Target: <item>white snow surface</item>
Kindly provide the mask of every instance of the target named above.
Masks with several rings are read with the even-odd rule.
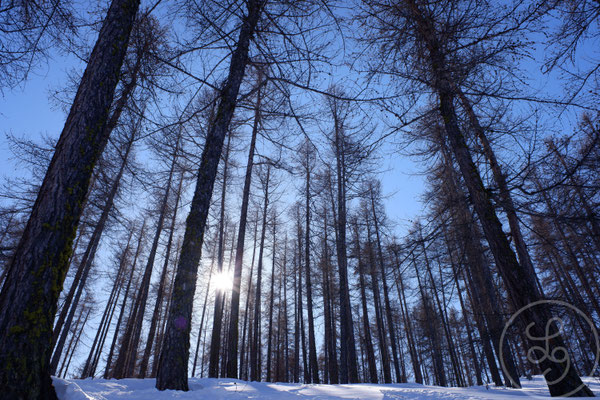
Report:
[[[464,388],[447,388],[410,383],[404,384],[360,384],[318,385],[279,383],[251,382],[230,379],[190,378],[189,383],[190,391],[186,392],[169,390],[161,392],[155,389],[155,379],[128,379],[116,380],[88,379],[82,380],[53,378],[59,400],[177,400],[206,399],[210,400],[231,399],[303,400],[307,399],[322,400],[351,399],[380,400],[412,400],[416,399],[437,400],[467,400],[534,399],[549,398],[548,391],[542,376],[535,376],[531,382],[523,378],[523,389],[518,390],[483,386]],[[585,378],[584,380],[596,394],[600,394],[600,381],[596,378]]]

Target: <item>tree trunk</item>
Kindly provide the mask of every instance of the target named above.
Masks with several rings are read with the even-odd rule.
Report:
[[[306,211],[305,250],[306,287],[308,322],[309,344],[309,361],[311,373],[309,382],[319,384],[320,382],[318,371],[314,323],[312,288],[312,282],[310,266],[310,178],[309,161],[306,159],[306,192],[305,196],[306,204],[305,203]],[[307,151],[307,159],[310,153]]]
[[[67,360],[64,372],[64,378],[67,375],[72,358],[80,341],[81,335],[91,313],[91,309],[88,309],[85,317],[83,322],[79,328],[78,327],[78,332],[76,336],[74,344],[71,351],[70,355],[68,355],[68,360]]]
[[[126,257],[122,257],[116,277],[106,306],[101,319],[100,325],[97,330],[96,334],[82,373],[81,378],[93,377],[94,371],[94,361],[97,357],[97,353],[101,353],[102,345],[99,345],[102,336],[104,336],[107,329],[110,325],[112,318],[112,312],[114,309],[118,300],[123,283],[123,274],[125,274],[125,269],[126,265],[124,261]],[[125,250],[129,248],[133,233],[131,230],[130,232]]]
[[[215,301],[213,317],[213,325],[211,337],[211,343],[209,355],[209,370],[208,374],[209,378],[217,378],[219,366],[221,336],[223,315],[223,301],[224,294],[222,290],[218,288]],[[229,135],[227,141],[224,157],[223,179],[221,196],[220,209],[219,229],[217,257],[217,273],[222,274],[223,270],[224,246],[225,214],[227,183],[228,163],[231,135]]]
[[[250,356],[250,381],[260,381],[262,377],[261,370],[261,358],[260,354],[262,350],[260,346],[261,330],[261,314],[262,306],[261,302],[262,288],[262,275],[263,257],[265,241],[267,218],[267,214],[269,202],[269,190],[270,172],[271,166],[268,164],[264,192],[265,197],[264,200],[262,220],[262,227],[259,250],[257,269],[256,291],[255,292],[254,303],[253,338]]]
[[[375,207],[375,199],[372,186],[370,192],[371,210],[373,214],[373,218],[377,244],[378,257],[384,296],[385,310],[392,350],[392,353],[395,370],[396,380],[398,383],[402,383],[406,381],[406,377],[401,374],[400,364],[398,354],[396,335],[393,322],[392,311],[389,295],[389,291],[388,287],[382,248],[378,218]]]
[[[258,238],[258,208],[254,228],[253,251],[252,256],[250,272],[248,279],[244,317],[243,329],[241,345],[239,369],[239,377],[243,380],[247,380],[247,369],[244,360],[247,360],[246,353],[246,335],[249,318],[252,282],[256,251],[256,246]]]
[[[368,382],[374,383],[378,383],[377,369],[371,334],[370,330],[369,313],[367,305],[365,276],[364,265],[362,261],[360,241],[357,221],[355,224],[355,243],[357,260],[361,298],[363,317],[363,321],[364,339],[367,356],[367,361],[369,374],[369,378]]]
[[[338,262],[341,331],[340,368],[340,383],[358,383],[358,372],[352,313],[350,303],[347,264],[346,233],[346,183],[344,153],[341,128],[338,121],[335,122],[335,139],[336,161],[337,183],[337,205],[338,209],[337,226],[337,237],[336,245]]]
[[[275,276],[276,254],[276,223],[275,219],[276,217],[274,214],[273,221],[273,243],[272,258],[271,281],[270,289],[269,312],[269,317],[267,349],[267,370],[266,381],[271,382],[272,375],[271,372],[272,348],[273,317],[274,303],[274,290]]]
[[[442,307],[442,303],[440,300],[438,290],[432,272],[427,251],[421,230],[419,230],[420,241],[422,248],[425,265],[431,284],[431,289],[434,295],[435,300],[440,318],[443,331],[445,335],[453,371],[457,380],[458,386],[464,386],[461,377],[458,359],[456,356],[451,335],[449,330],[448,323],[445,317]]]
[[[443,355],[440,346],[441,341],[438,336],[437,328],[434,324],[433,317],[435,312],[430,304],[430,298],[425,294],[425,290],[421,281],[415,257],[413,252],[412,257],[413,266],[417,277],[419,290],[424,309],[426,313],[425,318],[426,331],[432,346],[432,355],[434,372],[436,380],[436,384],[440,386],[447,386],[447,383],[445,371],[443,363]]]
[[[106,364],[104,375],[104,379],[108,379],[114,377],[111,368],[113,355],[115,350],[126,305],[134,275],[137,258],[141,245],[141,241],[144,236],[145,220],[141,230],[135,257],[132,266],[131,266],[126,288],[120,310],[119,315],[115,329],[113,338]],[[130,247],[126,247],[123,252],[120,262],[125,262]]]
[[[332,308],[332,292],[330,280],[330,270],[331,266],[329,256],[328,233],[327,214],[327,210],[324,206],[323,219],[323,231],[324,235],[323,242],[323,265],[322,270],[323,280],[322,284],[323,288],[323,299],[325,327],[324,332],[325,336],[324,341],[326,344],[326,362],[328,379],[328,383],[332,384],[336,384],[340,381],[338,377],[336,340],[334,335],[335,331],[335,326]]]
[[[482,386],[483,383],[480,364],[478,360],[474,345],[472,334],[472,328],[469,320],[467,311],[463,297],[461,288],[459,283],[457,271],[458,266],[457,266],[451,256],[451,262],[453,275],[453,279],[456,286],[460,307],[461,305],[462,316],[464,321],[467,334],[469,349],[475,372],[476,382],[477,386]],[[451,250],[448,244],[448,250],[451,255]]]
[[[62,377],[64,378],[68,369],[68,365],[71,357],[76,347],[79,337],[83,330],[80,325],[83,314],[81,311],[78,316],[74,327],[74,331],[69,342],[61,368],[56,376]],[[75,332],[80,332],[76,335]],[[63,375],[63,370],[66,372]],[[67,366],[67,369],[64,367]]]
[[[219,95],[219,101],[215,119],[211,124],[207,135],[198,172],[198,177],[189,215],[186,222],[186,229],[174,285],[170,308],[167,319],[167,326],[161,352],[157,377],[156,386],[159,390],[171,389],[188,391],[187,377],[188,373],[189,344],[192,310],[198,267],[201,255],[205,227],[214,183],[226,133],[235,109],[238,94],[248,60],[250,41],[256,27],[263,5],[263,0],[248,0],[248,13],[243,19],[238,41],[232,56],[227,80]]]
[[[50,365],[51,373],[55,374],[61,355],[75,312],[75,310],[85,287],[101,237],[109,217],[110,212],[113,208],[114,200],[118,192],[121,179],[126,168],[129,155],[135,139],[135,132],[132,133],[126,145],[121,165],[110,190],[106,201],[103,207],[101,215],[95,227],[68,295],[53,334],[53,340],[58,338],[54,349],[54,353]],[[63,327],[62,334],[59,336],[61,326]],[[65,312],[70,309],[68,314]],[[62,316],[66,316],[65,320]]]
[[[243,191],[239,226],[238,230],[233,282],[230,311],[231,309],[231,315],[228,332],[227,378],[238,378],[238,351],[239,329],[239,306],[241,286],[242,269],[244,250],[248,208],[254,157],[257,136],[260,124],[261,115],[260,113],[262,97],[261,88],[262,84],[259,80],[258,86],[251,141],[250,144]]]
[[[541,285],[538,280],[524,239],[521,230],[518,217],[516,212],[516,208],[505,177],[497,160],[496,156],[475,112],[469,99],[467,98],[459,87],[455,86],[456,92],[465,111],[473,129],[482,146],[484,154],[487,159],[495,181],[498,186],[500,198],[500,203],[506,214],[510,230],[515,246],[520,263],[527,273],[531,275],[531,279],[535,282],[540,293],[543,296]]]
[[[159,320],[159,316],[163,304],[167,281],[168,266],[169,266],[171,250],[175,228],[178,208],[180,199],[184,176],[184,172],[182,170],[180,177],[176,194],[175,203],[172,211],[171,222],[169,229],[169,235],[166,247],[163,266],[157,291],[157,296],[149,330],[146,342],[146,346],[140,366],[139,377],[144,378],[146,374],[150,356],[151,354]],[[157,363],[158,354],[155,352],[153,364]]]
[[[284,255],[282,275],[283,283],[283,290],[284,324],[284,351],[285,355],[284,378],[284,382],[289,382],[289,333],[288,329],[289,325],[288,315],[288,311],[287,304],[288,306],[287,289],[287,256],[288,240],[286,235],[284,243]]]
[[[414,339],[411,321],[408,317],[409,312],[406,299],[403,280],[400,269],[400,263],[398,249],[394,248],[393,250],[395,259],[396,267],[393,272],[398,271],[398,275],[396,277],[396,287],[398,294],[402,316],[405,327],[410,356],[416,383],[423,384],[423,378]]]
[[[121,178],[124,172],[132,146],[135,140],[136,129],[134,129],[125,147],[125,151],[122,157],[122,164],[113,184],[112,188],[106,201],[100,218],[95,227],[85,252],[74,277],[73,282],[66,297],[58,318],[54,326],[52,341],[54,348],[58,347],[57,342],[64,341],[64,337],[60,335],[62,329],[69,314],[68,313],[76,292],[80,294],[78,290],[85,281],[90,268],[94,259],[96,250],[103,232],[109,213],[113,206],[115,196],[118,190]],[[123,111],[136,84],[138,74],[141,64],[141,60],[137,59],[132,79],[125,87],[120,97],[116,102],[115,108],[108,121],[104,129],[103,137],[109,137],[116,126]],[[52,367],[53,372],[57,367]],[[89,187],[93,187],[91,183]]]
[[[207,306],[209,293],[212,280],[213,271],[214,263],[211,263],[211,267],[209,273],[209,277],[205,294],[201,318],[199,326],[198,336],[196,346],[192,371],[192,377],[195,377],[198,356],[200,344],[202,336],[203,329]]]
[[[130,34],[139,5],[139,0],[113,0],[104,21],[49,167],[41,187],[28,222],[11,261],[0,296],[0,384],[6,397],[16,399],[45,397],[56,398],[50,377],[50,361],[53,321],[56,311],[58,299],[68,267],[68,261],[93,169],[108,140],[103,134]]]

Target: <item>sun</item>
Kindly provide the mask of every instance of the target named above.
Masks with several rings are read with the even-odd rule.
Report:
[[[227,272],[223,271],[222,272],[218,272],[214,274],[212,278],[213,284],[216,290],[222,291],[226,291],[230,289],[231,288],[233,283],[232,278]]]

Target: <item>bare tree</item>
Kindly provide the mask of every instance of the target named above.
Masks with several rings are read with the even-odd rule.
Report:
[[[4,368],[0,371],[0,380],[6,395],[16,398],[38,398],[41,394],[55,399],[54,390],[51,385],[49,366],[51,343],[52,323],[59,295],[68,265],[68,260],[93,168],[104,148],[109,137],[102,136],[125,54],[129,37],[139,5],[139,0],[115,0],[111,4],[87,66],[52,160],[22,238],[14,255],[0,297],[0,351]]]

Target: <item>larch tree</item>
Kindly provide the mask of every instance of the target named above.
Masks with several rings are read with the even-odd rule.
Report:
[[[204,233],[210,201],[225,137],[235,109],[238,95],[248,61],[250,44],[258,23],[265,2],[257,0],[250,0],[247,5],[247,13],[243,18],[236,47],[231,56],[228,76],[217,98],[218,104],[216,112],[208,130],[198,172],[196,185],[190,211],[186,221],[186,229],[176,274],[173,293],[167,319],[167,326],[160,356],[156,385],[159,390],[172,389],[187,391],[189,348],[192,309],[198,266],[201,256]]]
[[[82,211],[82,203],[86,195],[93,168],[109,138],[103,135],[129,38],[139,6],[139,0],[114,0],[111,4],[90,57],[46,175],[24,232],[10,264],[0,296],[0,350],[1,358],[0,383],[4,389],[3,396],[14,399],[37,398],[56,398],[50,378],[49,362],[51,346],[53,320],[72,249],[72,243]]]
[[[410,43],[412,53],[406,57],[397,52],[392,66],[398,66],[398,57],[403,58],[410,65],[426,74],[427,79],[421,82],[436,94],[436,108],[444,122],[445,134],[464,180],[496,264],[509,295],[509,300],[515,310],[524,310],[520,315],[521,326],[531,326],[533,336],[542,337],[548,323],[553,317],[550,308],[542,305],[534,311],[526,306],[542,299],[533,270],[526,264],[520,263],[505,234],[489,193],[485,188],[479,171],[473,160],[472,152],[467,143],[464,130],[461,126],[457,109],[460,105],[460,85],[468,71],[474,71],[472,66],[467,68],[467,61],[477,65],[498,63],[494,56],[510,51],[515,46],[510,37],[503,39],[503,33],[510,30],[510,26],[500,10],[496,11],[483,4],[474,5],[458,3],[452,8],[448,2],[440,1],[424,4],[412,1],[388,3],[371,3],[366,6],[369,18],[373,18],[377,25],[394,37],[393,46],[400,40],[405,46]],[[578,396],[593,396],[591,390],[583,384],[576,371],[563,362],[544,359],[538,354],[550,390],[552,396],[571,394]],[[550,350],[565,347],[561,335],[557,335],[548,344]],[[488,58],[476,58],[487,49],[479,45],[489,39]],[[485,33],[476,31],[483,24],[489,28]],[[464,65],[466,69],[459,70],[456,65]],[[531,341],[531,346],[535,346],[535,341]],[[459,24],[463,29],[456,29]]]

